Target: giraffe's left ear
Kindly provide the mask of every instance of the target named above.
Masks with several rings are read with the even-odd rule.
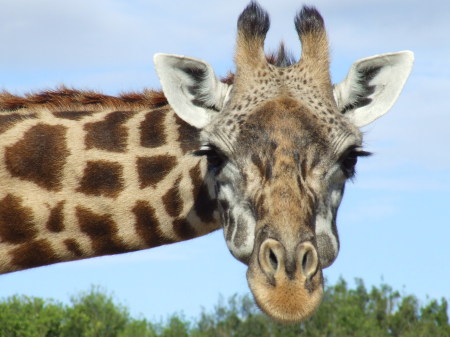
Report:
[[[352,66],[345,80],[335,86],[333,92],[339,111],[347,116],[356,126],[361,127],[366,125],[383,115],[390,109],[397,99],[411,71],[414,58],[413,52],[408,51],[384,54],[358,60]]]
[[[210,122],[214,115],[221,110],[229,93],[230,85],[223,83],[216,77],[212,68],[209,64],[201,60],[178,55],[162,54],[156,54],[154,57],[155,68],[160,79],[163,91],[169,103],[179,117],[191,125],[198,128],[202,128]]]

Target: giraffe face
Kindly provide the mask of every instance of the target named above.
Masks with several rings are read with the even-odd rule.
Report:
[[[252,1],[238,19],[238,34],[235,60],[237,69],[232,86],[217,80],[211,67],[206,62],[182,56],[159,54],[155,56],[155,65],[165,94],[170,104],[181,119],[201,130],[201,147],[195,154],[205,156],[208,163],[208,172],[205,180],[215,192],[225,237],[229,249],[236,258],[248,265],[247,279],[256,301],[262,310],[275,319],[286,322],[300,321],[311,315],[319,306],[323,292],[322,269],[330,265],[337,256],[339,245],[336,223],[336,216],[346,181],[354,175],[357,158],[369,154],[361,149],[362,137],[358,128],[371,122],[388,111],[400,92],[409,74],[412,64],[412,52],[402,52],[382,55],[356,61],[343,83],[332,86],[329,73],[328,45],[322,17],[314,8],[304,7],[294,20],[302,45],[302,54],[299,63],[290,62],[281,48],[276,64],[268,64],[263,48],[265,36],[269,27],[268,14]]]
[[[246,264],[251,260],[255,245],[261,245],[261,240],[272,236],[279,237],[285,235],[287,241],[292,239],[297,243],[310,240],[317,249],[321,267],[328,267],[337,256],[339,244],[336,222],[337,210],[343,194],[345,182],[354,175],[357,157],[367,153],[361,150],[361,133],[342,116],[337,115],[335,127],[331,128],[317,112],[309,109],[299,100],[283,97],[265,103],[254,110],[245,112],[247,117],[236,132],[232,132],[227,125],[228,116],[236,116],[236,111],[225,112],[202,132],[202,148],[197,153],[207,156],[209,173],[214,184],[227,245],[234,256]]]
[[[335,125],[330,132],[330,124],[320,117],[321,113],[310,109],[299,99],[280,97],[260,105],[253,110],[245,112],[246,117],[236,131],[232,133],[225,120],[241,112],[226,111],[201,132],[203,146],[199,152],[207,157],[209,174],[214,182],[219,211],[228,248],[235,257],[249,266],[247,278],[261,308],[281,306],[287,311],[307,316],[305,309],[295,307],[300,303],[316,303],[321,299],[323,278],[321,270],[331,264],[338,254],[339,242],[336,224],[336,217],[346,181],[354,175],[357,156],[367,154],[361,150],[361,135],[358,129],[349,123],[344,116],[337,115]],[[273,317],[288,321],[297,320],[285,312]],[[234,106],[231,98],[229,106]],[[268,298],[274,299],[266,304]]]

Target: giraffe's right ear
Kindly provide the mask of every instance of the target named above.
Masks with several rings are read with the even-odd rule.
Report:
[[[201,60],[178,55],[162,54],[158,53],[154,57],[155,68],[160,79],[163,91],[169,103],[179,117],[191,125],[198,128],[202,128],[208,124],[212,119],[222,108],[230,90],[231,86],[221,82],[215,75],[211,66],[206,62]]]
[[[339,111],[358,127],[365,126],[384,114],[392,107],[399,95],[412,69],[414,57],[413,53],[409,51],[404,51],[400,52],[384,54],[358,60],[352,66],[345,80],[334,87],[334,95]]]

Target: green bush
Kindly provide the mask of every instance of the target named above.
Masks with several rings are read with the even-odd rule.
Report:
[[[104,290],[96,287],[72,297],[70,304],[66,305],[50,300],[20,296],[14,296],[0,301],[0,337],[238,337],[384,337],[450,337],[450,329],[447,300],[443,298],[439,300],[431,299],[422,305],[416,297],[411,295],[403,295],[386,284],[368,290],[362,280],[356,280],[356,287],[350,288],[342,278],[334,285],[326,287],[323,303],[313,317],[303,323],[293,324],[278,324],[261,313],[249,295],[233,296],[227,300],[220,298],[218,304],[210,311],[204,310],[197,319],[188,320],[181,314],[174,314],[164,321],[156,322],[131,317],[127,308],[119,303]]]

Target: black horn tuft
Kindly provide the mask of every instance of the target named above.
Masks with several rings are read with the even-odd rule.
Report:
[[[270,21],[268,13],[255,1],[251,1],[251,2],[244,10],[239,17],[238,22],[238,30],[245,35],[258,38],[265,37],[268,31],[270,25]]]
[[[299,12],[295,18],[295,26],[298,33],[300,35],[317,32],[324,30],[324,21],[321,15],[315,7],[304,6]]]

